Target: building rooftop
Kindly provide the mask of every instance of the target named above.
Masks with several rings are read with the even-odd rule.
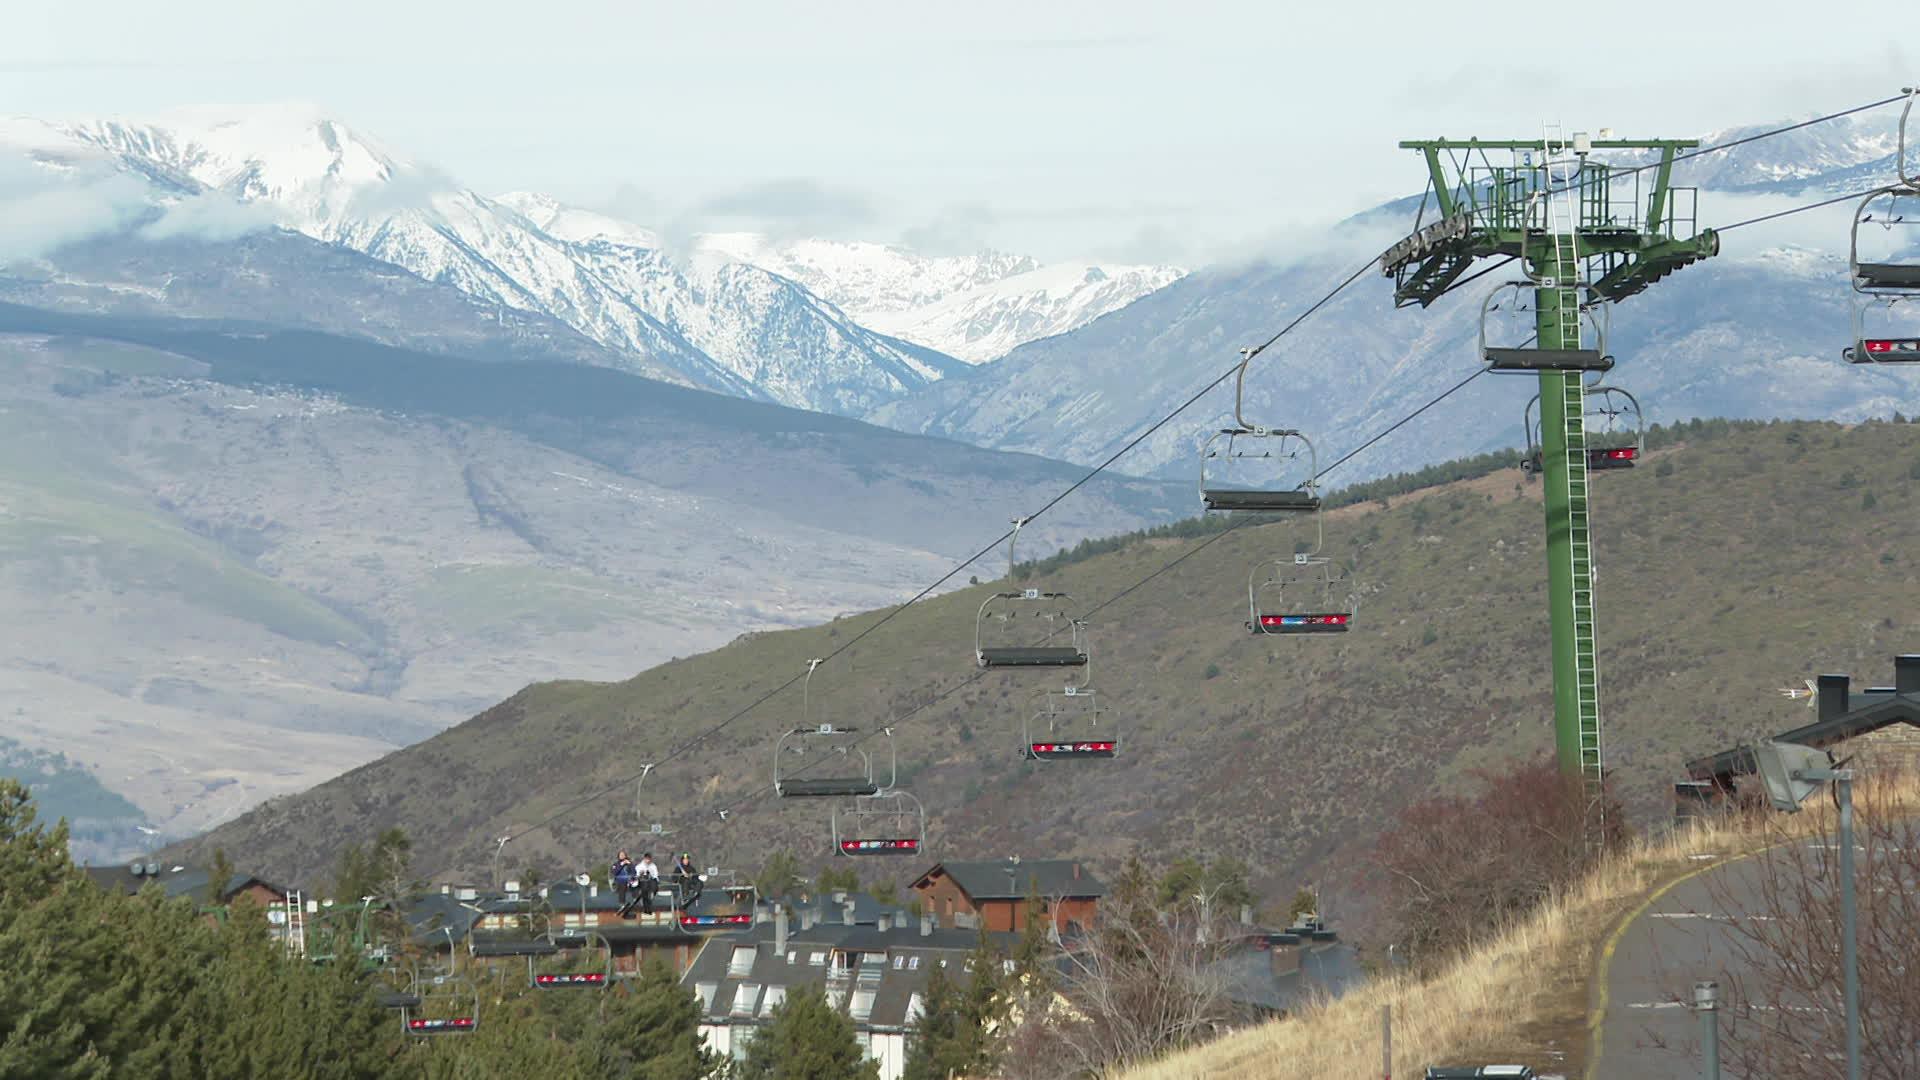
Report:
[[[980,939],[978,931],[942,929],[912,918],[896,923],[890,913],[887,927],[830,921],[802,927],[797,920],[788,925],[784,952],[776,949],[779,931],[774,922],[762,922],[747,930],[708,939],[681,981],[700,997],[703,1023],[761,1023],[790,989],[810,985],[823,987],[834,1006],[865,1030],[905,1030],[913,1021],[920,994],[934,970],[944,969],[951,978],[965,982],[965,961]],[[989,943],[1004,953],[1019,939],[1014,934],[989,934]]]
[[[104,890],[134,895],[150,884],[157,884],[169,899],[185,896],[204,906],[223,903],[229,898],[252,885],[258,884],[283,897],[288,890],[249,874],[235,872],[216,897],[210,886],[211,873],[205,868],[174,863],[142,862],[124,866],[83,868],[86,876]]]
[[[952,880],[973,900],[1020,900],[1032,894],[1045,898],[1098,898],[1106,895],[1106,889],[1080,862],[1073,860],[1008,860],[941,862],[923,873],[912,885],[916,889],[927,887],[943,876]]]

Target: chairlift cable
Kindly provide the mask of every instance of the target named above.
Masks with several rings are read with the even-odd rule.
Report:
[[[1808,211],[1822,208],[1840,203],[1856,200],[1887,191],[1901,190],[1899,185],[1878,187],[1837,196],[1817,202],[1767,214],[1723,226],[1714,226],[1714,231],[1722,233],[1736,229],[1773,220]]]
[[[1242,359],[1137,435],[1062,491],[1056,494],[1037,510],[1016,519],[1027,525],[1103,472],[1154,433],[1186,411],[1244,367],[1246,360],[1271,346],[1371,270],[1374,260],[1369,259],[1322,297]],[[1015,530],[1010,527],[981,549],[933,582],[831,651],[822,660],[831,661],[993,551],[1012,536]],[[697,733],[653,763],[656,767],[676,760],[800,681],[804,675],[793,675],[711,727]],[[506,835],[503,842],[509,842],[534,832],[634,781],[639,774],[626,775],[605,788],[568,803],[533,825]]]
[[[1245,518],[1234,520],[1224,528],[1208,536],[1128,586],[1089,609],[1086,615],[1090,616],[1116,603],[1188,560],[1248,522]],[[1377,434],[1316,474],[1315,480],[1327,474],[1455,393],[1487,370],[1481,368]],[[888,727],[898,727],[959,691],[983,679],[988,672],[981,671],[945,690],[896,719],[889,721]],[[770,783],[736,797],[723,808],[732,811],[761,798],[773,790]],[[873,735],[866,735],[860,742]]]
[[[1371,258],[1258,346],[1246,351],[1242,359],[1137,435],[1034,512],[1023,517],[1024,523],[1033,521],[1112,466],[1115,462],[1244,368],[1251,359],[1267,350],[1374,268],[1378,260]],[[987,545],[826,655],[825,660],[834,659],[1004,543],[1015,531],[1008,528]],[[652,764],[658,765],[673,762],[801,680],[795,674],[710,728],[700,731]],[[1907,99],[1906,93],[1772,130],[1676,156],[1676,161],[1723,150]],[[1319,479],[1486,372],[1484,367],[1317,473]],[[605,789],[568,804],[537,823],[504,837],[507,843],[534,832],[632,782],[639,773],[623,777]],[[1862,197],[1882,189],[1875,188],[1753,218],[1716,229],[1723,232]],[[1227,528],[1194,548],[1192,554],[1232,530]],[[1621,172],[1637,172],[1656,167],[1648,164]],[[1149,577],[1171,568],[1171,563]]]

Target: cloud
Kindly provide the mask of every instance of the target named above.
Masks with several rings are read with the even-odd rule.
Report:
[[[770,181],[714,197],[701,204],[688,216],[697,220],[733,228],[748,228],[780,239],[813,236],[837,236],[874,222],[876,214],[871,201],[865,194],[807,179],[790,178]]]
[[[145,186],[127,175],[103,170],[57,170],[27,160],[0,158],[0,264],[41,258],[65,246],[129,227],[151,211]]]
[[[188,239],[210,242],[228,241],[279,225],[277,211],[267,203],[239,201],[219,192],[206,192],[166,205],[158,218],[140,227],[138,231],[142,237],[153,240]]]
[[[993,246],[990,238],[993,230],[1002,223],[1002,217],[984,203],[964,203],[949,206],[938,213],[931,221],[902,230],[899,240],[902,245],[918,253],[929,255],[971,255]]]

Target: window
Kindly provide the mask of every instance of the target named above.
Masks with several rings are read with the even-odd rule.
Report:
[[[856,1023],[867,1023],[871,1018],[877,992],[869,989],[857,989],[852,993],[849,1014]]]
[[[730,1014],[735,1017],[749,1017],[753,1016],[760,995],[761,985],[757,983],[743,983],[737,988]]]
[[[786,962],[790,964],[796,963],[798,954],[796,950],[789,950],[786,954]]]
[[[920,963],[920,957],[916,955],[908,958],[908,970],[918,970]]]
[[[915,992],[910,995],[906,1016],[908,1022],[913,1023],[923,1019],[925,1010],[923,997],[919,992]]]
[[[808,962],[810,966],[825,966],[827,955],[825,951],[811,951]]]
[[[897,955],[892,958],[892,968],[897,971],[904,969],[907,958],[903,955]]]
[[[761,1006],[760,1013],[761,1018],[769,1018],[774,1010],[784,1003],[786,995],[786,986],[767,986]]]
[[[718,989],[718,983],[712,982],[700,982],[695,985],[696,992],[701,1002],[703,1012],[709,1012],[713,1009],[714,999]]]
[[[751,974],[755,959],[757,955],[757,950],[756,946],[735,946],[731,954],[728,970],[728,978],[743,978]]]
[[[744,1061],[749,1046],[758,1033],[758,1028],[750,1025],[733,1025],[730,1030],[729,1057],[735,1061]]]

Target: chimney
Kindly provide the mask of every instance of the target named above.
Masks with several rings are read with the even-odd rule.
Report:
[[[890,931],[892,924],[892,917],[891,912],[883,912],[878,916],[877,927],[878,931],[884,933]]]
[[[588,894],[590,898],[597,898],[598,894],[598,889],[597,885],[590,885],[589,887]]]
[[[854,901],[850,900],[845,900],[842,904],[842,920],[845,925],[852,926],[856,924],[856,905]]]
[[[774,951],[777,956],[784,957],[787,951],[788,925],[788,918],[784,906],[776,906],[774,917]]]
[[[934,917],[930,914],[922,914],[920,921],[920,936],[927,937],[931,936],[934,926]]]
[[[800,908],[801,930],[812,930],[815,924],[816,909],[809,906]]]
[[[1253,916],[1254,910],[1252,905],[1243,904],[1240,909],[1239,921],[1242,925],[1247,926],[1253,925]]]
[[[1081,876],[1081,864],[1076,860],[1072,865],[1072,878],[1076,881],[1080,880]]]
[[[1896,692],[1901,694],[1920,693],[1920,654],[1903,654],[1895,657],[1895,684]]]
[[[1848,711],[1850,678],[1847,674],[1822,674],[1817,677],[1817,703],[1818,721],[1823,722],[1842,716]]]

